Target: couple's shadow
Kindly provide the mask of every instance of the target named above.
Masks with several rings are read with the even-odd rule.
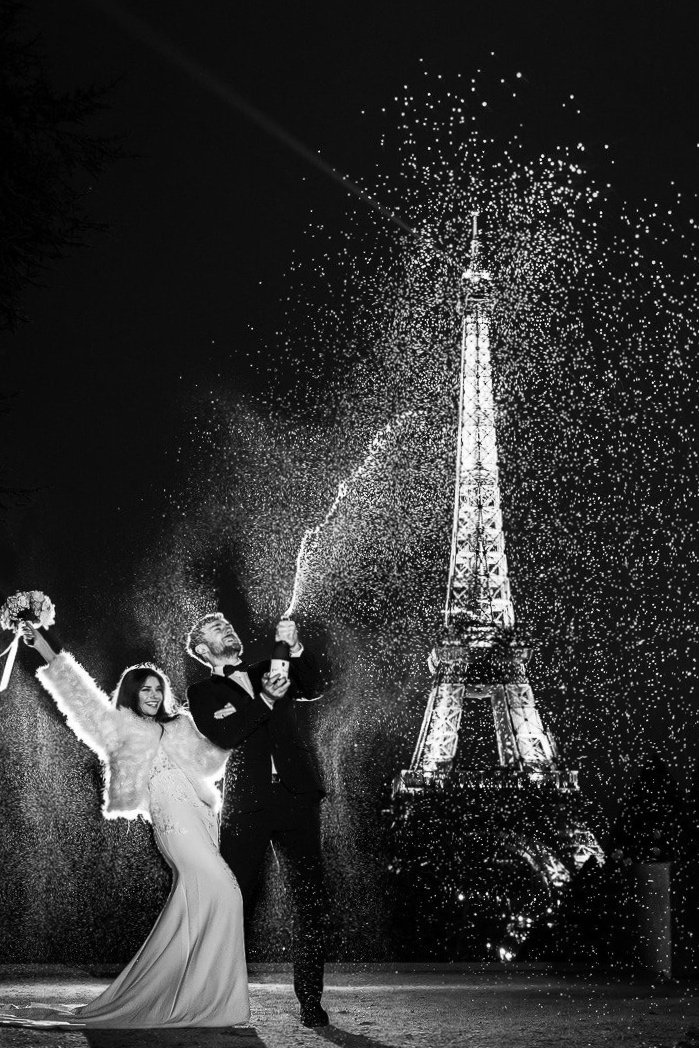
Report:
[[[265,1042],[261,1039],[254,1028],[207,1028],[198,1027],[160,1030],[154,1029],[135,1030],[117,1029],[93,1029],[81,1031],[86,1043],[92,1048],[143,1048],[146,1044],[148,1048],[266,1048]]]
[[[266,1048],[265,1043],[254,1028],[205,1029],[200,1027],[168,1030],[85,1030],[81,1031],[89,1048],[141,1048],[145,1043],[150,1048]],[[307,1031],[338,1048],[392,1048],[387,1045],[363,1034],[356,1034],[331,1025]]]
[[[317,1029],[314,1032],[320,1037],[339,1048],[392,1048],[392,1046],[387,1045],[383,1042],[378,1041],[363,1034],[353,1033],[331,1025],[329,1026]]]

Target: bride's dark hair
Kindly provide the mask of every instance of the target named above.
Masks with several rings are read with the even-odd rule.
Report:
[[[149,664],[140,664],[128,668],[124,671],[112,696],[114,702],[117,707],[131,710],[134,714],[143,717],[138,708],[138,694],[148,676],[155,676],[161,682],[163,689],[163,700],[157,713],[153,719],[159,722],[167,722],[177,718],[176,704],[168,677],[158,668]]]

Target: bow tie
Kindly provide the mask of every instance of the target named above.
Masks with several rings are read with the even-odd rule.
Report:
[[[235,673],[242,672],[247,672],[248,668],[248,664],[244,662],[240,662],[236,664],[228,664],[223,667],[223,674],[228,677]]]

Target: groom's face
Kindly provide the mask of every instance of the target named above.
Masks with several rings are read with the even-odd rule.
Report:
[[[222,659],[227,660],[240,658],[243,648],[242,642],[229,622],[222,618],[207,623],[203,629],[203,643],[212,657],[217,660]]]

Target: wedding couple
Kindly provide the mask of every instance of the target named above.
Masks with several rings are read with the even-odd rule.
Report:
[[[105,767],[104,814],[106,818],[145,816],[152,821],[156,845],[174,873],[169,898],[144,945],[115,981],[91,1003],[79,1009],[2,1009],[0,1021],[119,1028],[178,1027],[220,1027],[247,1023],[250,1016],[244,944],[243,911],[251,918],[264,853],[271,840],[286,861],[294,906],[294,988],[300,1003],[300,1022],[311,1027],[326,1025],[329,1019],[320,1002],[323,988],[323,929],[325,905],[320,842],[320,802],[324,792],[314,757],[300,727],[296,700],[313,699],[318,688],[314,658],[302,647],[295,623],[283,619],[276,628],[276,639],[290,644],[289,674],[270,673],[270,662],[244,665],[240,637],[221,613],[212,613],[195,622],[187,639],[187,651],[211,672],[188,689],[189,713],[174,701],[166,674],[148,663],[125,670],[111,700],[68,652],[56,653],[45,636],[30,625],[21,626],[23,638],[47,660],[37,674],[77,736],[99,756]],[[219,848],[219,781],[227,763]]]

